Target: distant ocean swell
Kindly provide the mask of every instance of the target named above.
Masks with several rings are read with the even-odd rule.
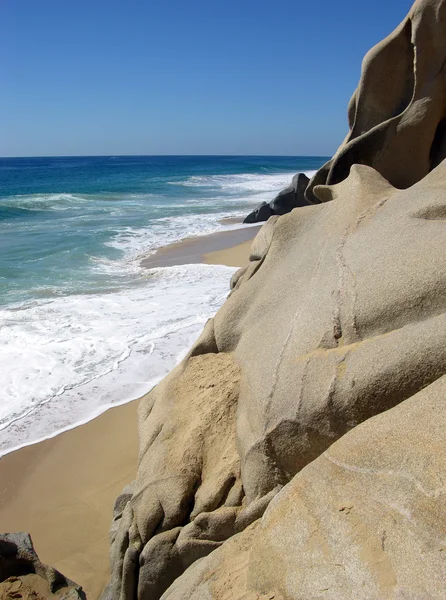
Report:
[[[201,171],[212,168],[218,172],[203,174],[183,173],[177,176],[175,166],[140,169],[127,191],[116,191],[118,184],[108,181],[104,191],[98,190],[83,174],[73,192],[66,192],[66,169],[77,159],[65,159],[65,165],[60,172],[59,192],[46,189],[40,180],[28,182],[30,194],[4,193],[18,190],[19,184],[0,190],[0,297],[0,454],[49,437],[87,421],[109,408],[136,398],[150,390],[183,356],[206,322],[220,307],[227,295],[229,278],[235,269],[223,266],[191,265],[149,270],[140,268],[140,257],[163,246],[188,237],[207,234],[236,227],[218,222],[226,216],[242,216],[261,200],[269,200],[288,183],[295,171],[246,173],[222,173],[222,165],[203,165]],[[123,160],[116,181],[129,174],[130,165]],[[52,186],[58,169],[52,162],[47,168]],[[90,178],[93,183],[103,168],[102,163],[91,169]],[[29,175],[29,168],[22,165],[23,175]],[[92,167],[86,158],[82,165]],[[44,182],[46,175],[37,170]]]

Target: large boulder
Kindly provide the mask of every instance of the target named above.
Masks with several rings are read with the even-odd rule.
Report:
[[[286,214],[295,208],[308,205],[310,203],[304,198],[305,190],[310,180],[304,173],[299,173],[293,177],[291,185],[287,188],[283,190],[271,201],[270,206],[273,212],[273,214],[280,215]]]
[[[67,600],[87,600],[81,587],[68,579],[55,569],[41,563],[34,549],[30,535],[26,533],[6,533],[0,535],[0,599],[5,600],[20,598],[24,600],[48,600],[52,599]]]
[[[446,487],[444,481],[446,470],[446,376],[442,378],[400,405],[358,426],[335,443],[317,459],[302,470],[272,501],[263,518],[244,532],[235,536],[207,558],[198,561],[165,592],[163,600],[251,600],[266,599],[309,600],[319,598],[330,600],[444,599],[446,587]]]
[[[122,496],[113,526],[111,556],[112,580],[107,595],[114,600],[157,599],[196,561],[241,538],[246,550],[250,546],[241,532],[252,536],[259,526],[256,522],[282,488],[337,440],[364,421],[409,399],[446,374],[446,207],[445,203],[446,161],[440,162],[444,146],[441,125],[446,104],[443,94],[445,57],[446,1],[418,0],[405,22],[366,58],[360,84],[349,112],[353,130],[328,169],[323,167],[306,189],[314,204],[269,219],[254,241],[249,264],[232,278],[232,293],[181,364],[139,404],[140,452],[138,474],[131,491]],[[404,55],[409,30],[414,44],[418,67]],[[285,559],[283,547],[277,547],[277,563]],[[408,99],[406,88],[413,81],[413,95]],[[418,158],[417,169],[413,170],[412,151]],[[394,84],[401,101],[393,99]],[[269,560],[265,549],[261,561]]]
[[[269,204],[263,201],[256,209],[247,215],[243,221],[244,224],[249,224],[266,221],[273,215],[273,213]]]

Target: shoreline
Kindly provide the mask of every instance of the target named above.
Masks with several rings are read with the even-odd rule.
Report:
[[[251,243],[261,226],[257,224],[256,226],[241,227],[183,239],[157,249],[153,254],[141,259],[141,266],[146,269],[164,268],[172,266],[194,264],[220,265],[232,267],[242,266],[248,260]],[[102,405],[88,416],[26,443],[11,447],[6,450],[0,449],[0,459],[9,454],[56,437],[78,427],[82,426],[99,417],[107,411],[134,401],[150,391],[159,381],[155,381],[153,385],[145,391],[141,391],[129,399]],[[223,224],[242,224],[241,219],[234,217],[229,217],[218,221]]]
[[[141,259],[140,266],[149,269],[179,265],[203,263],[208,264],[223,264],[227,266],[240,266],[229,264],[226,262],[213,262],[212,255],[218,252],[224,252],[246,243],[250,243],[262,225],[256,224],[222,231],[206,235],[186,238],[158,249],[152,254]],[[222,254],[220,259],[225,260],[225,255]],[[211,263],[206,259],[211,256]]]
[[[136,399],[107,409],[93,419],[46,439],[7,453],[0,458],[0,531],[29,531],[41,561],[51,565],[84,587],[89,600],[99,597],[109,578],[108,552],[109,548],[108,533],[111,521],[114,500],[126,484],[135,478],[138,457],[137,408],[140,400]],[[192,250],[186,257],[199,257],[196,262],[241,266],[247,262],[251,243],[259,226],[224,231],[199,238],[190,238],[164,248],[152,256],[170,261],[184,257],[184,249]]]

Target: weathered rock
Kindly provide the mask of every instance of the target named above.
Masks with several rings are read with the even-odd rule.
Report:
[[[113,598],[130,597],[137,592],[139,597],[158,597],[187,565],[219,545],[218,532],[234,515],[241,496],[240,465],[235,436],[235,413],[239,391],[239,369],[231,354],[213,353],[213,322],[210,320],[196,346],[196,352],[207,352],[203,355],[192,356],[173,371],[150,395],[148,403],[143,402],[140,412],[140,427],[141,445],[139,474],[132,499],[122,513],[121,525],[112,548],[112,565],[123,560],[122,567],[126,578],[122,582],[120,571],[114,568],[112,580]],[[227,510],[222,519],[212,513],[220,507]],[[135,572],[140,573],[139,582],[132,576]]]
[[[313,188],[320,184],[335,184],[346,178],[352,164],[366,164],[373,167],[397,188],[407,188],[419,181],[446,157],[446,46],[444,42],[446,30],[446,3],[442,0],[418,0],[413,6],[407,17],[393,33],[369,51],[363,61],[361,80],[350,102],[348,112],[350,130],[344,142],[330,161],[315,174],[306,190],[306,197],[311,202],[322,201]]]
[[[409,187],[420,180],[446,157],[446,79],[445,75],[446,49],[444,42],[446,30],[446,6],[444,0],[418,0],[413,6],[406,19],[385,39],[369,51],[363,60],[361,80],[350,101],[348,109],[349,133],[332,159],[317,171],[302,193],[308,203],[318,203],[325,200],[315,192],[315,187],[322,184],[332,185],[343,181],[348,175],[352,164],[365,164],[374,168],[394,186],[401,189]],[[279,193],[291,202],[293,185]],[[275,209],[273,200],[271,207],[273,214],[283,214]]]
[[[233,276],[231,295],[181,364],[140,403],[139,422],[141,446],[138,474],[133,490],[120,505],[111,553],[113,600],[156,599],[197,559],[240,542],[248,553],[249,545],[244,536],[236,536],[261,517],[272,498],[304,468],[342,436],[366,420],[410,398],[446,374],[446,210],[445,206],[446,160],[438,164],[444,144],[433,123],[446,108],[442,90],[446,78],[438,56],[445,52],[446,1],[418,0],[404,24],[367,57],[355,103],[350,107],[351,126],[361,144],[349,137],[330,166],[323,167],[307,187],[316,203],[270,219],[254,241],[250,264]],[[402,60],[396,86],[401,99],[399,117],[390,123],[389,111],[397,111],[395,98],[386,104],[385,95],[407,37],[410,28],[418,61],[414,86],[417,104],[407,101],[402,84],[413,79],[414,63]],[[416,118],[427,126],[432,160],[402,180],[399,176],[412,165],[409,148],[428,148]],[[278,550],[276,565],[280,562],[283,550]],[[397,153],[403,165],[395,167]],[[391,183],[377,171],[388,173]],[[334,180],[334,185],[317,185]]]
[[[233,352],[242,370],[242,384],[237,413],[238,447],[242,461],[243,487],[249,501],[288,481],[301,468],[316,457],[338,437],[363,420],[402,401],[444,373],[446,356],[446,268],[442,245],[446,240],[446,231],[441,220],[432,220],[431,215],[441,216],[444,204],[443,187],[446,182],[444,162],[420,183],[405,191],[397,191],[369,167],[353,166],[349,179],[324,191],[338,197],[336,201],[295,211],[277,220],[269,249],[260,267],[250,279],[244,274],[242,283],[216,315],[214,325],[217,346],[220,351]]]
[[[250,224],[258,222],[267,221],[269,217],[273,215],[271,208],[268,203],[262,202],[256,209],[247,215],[242,223]]]
[[[252,243],[249,258],[249,263],[235,272],[230,281],[230,289],[233,291],[239,287],[243,282],[253,276],[262,263],[269,249],[272,239],[275,226],[279,217],[274,214],[268,221],[259,231]]]
[[[51,598],[81,600],[85,600],[86,597],[81,587],[65,577],[55,569],[41,563],[34,549],[30,535],[26,533],[6,533],[0,535],[0,598],[7,600],[11,598],[20,598],[32,600],[45,600]]]
[[[302,470],[273,500],[262,519],[243,533],[235,536],[207,558],[197,562],[165,592],[162,600],[255,600],[259,598],[296,600],[322,598],[329,600],[443,599],[446,588],[446,488],[444,478],[446,471],[446,376],[442,378],[400,405],[358,426],[335,443],[321,456]]]
[[[405,191],[396,190],[370,167],[353,166],[348,180],[320,191],[337,200],[291,212],[277,219],[266,256],[250,279],[244,273],[242,282],[208,326],[188,358],[140,404],[141,457],[135,491],[123,514],[112,552],[114,598],[157,598],[184,569],[256,519],[277,491],[344,433],[366,419],[398,404],[443,375],[446,370],[446,282],[444,209],[445,161],[420,183]]]

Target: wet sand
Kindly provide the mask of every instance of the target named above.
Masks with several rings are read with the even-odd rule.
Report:
[[[148,268],[163,267],[175,265],[200,263],[207,262],[206,257],[209,257],[216,252],[228,251],[246,242],[250,244],[261,226],[251,226],[227,231],[220,232],[205,236],[198,236],[181,241],[162,248],[153,254],[142,259],[141,266]],[[211,260],[210,264],[229,264],[226,262],[222,262],[216,263]],[[224,261],[224,254],[221,254],[221,260]]]

